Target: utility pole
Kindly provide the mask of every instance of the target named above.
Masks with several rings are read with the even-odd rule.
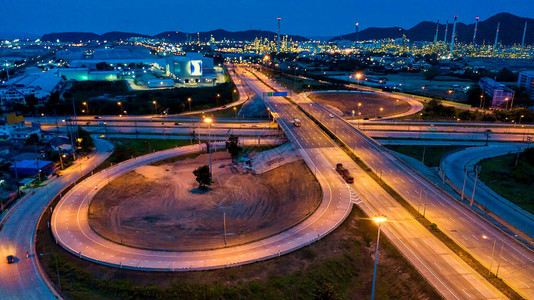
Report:
[[[470,204],[470,206],[473,206],[474,202],[476,187],[479,173],[481,169],[481,166],[475,166],[475,178],[473,190],[471,199]]]
[[[503,250],[504,246],[504,242],[503,242],[500,253],[499,258],[499,259],[496,271],[496,277],[498,277],[499,270],[502,258]]]
[[[225,246],[227,245],[226,230],[226,213],[223,213],[223,219],[224,235],[224,242]]]
[[[461,199],[463,202],[464,196],[465,187],[466,183],[467,171],[467,166],[465,169],[464,178],[462,190],[461,195]]]

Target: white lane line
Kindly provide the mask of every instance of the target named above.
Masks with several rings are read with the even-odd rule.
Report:
[[[526,283],[521,280],[518,280],[528,288],[530,288],[530,286],[526,284]]]
[[[470,298],[472,298],[472,296],[463,289],[461,290]]]

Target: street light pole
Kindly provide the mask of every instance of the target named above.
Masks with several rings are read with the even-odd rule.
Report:
[[[386,222],[387,220],[386,216],[382,215],[380,215],[372,218],[375,223],[377,223],[378,227],[377,241],[375,255],[374,270],[372,287],[372,291],[371,300],[374,300],[376,280],[377,268],[378,257],[379,251],[379,241],[381,229],[381,223]]]
[[[465,171],[463,185],[461,195],[461,200],[465,199],[464,198],[464,194],[466,182],[467,172],[467,168],[466,166]]]
[[[211,146],[211,124],[213,121],[211,118],[207,117],[205,119],[204,117],[204,122],[208,124],[208,139],[209,157],[209,167],[210,175],[212,171],[212,167]]]
[[[476,166],[475,169],[475,179],[474,184],[473,191],[470,203],[470,206],[473,206],[474,202],[476,188],[478,177],[479,171],[480,173],[481,166]]]

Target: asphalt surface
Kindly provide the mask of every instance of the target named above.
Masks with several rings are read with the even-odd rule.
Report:
[[[420,225],[393,199],[383,190],[362,170],[310,120],[284,98],[266,98],[266,104],[278,116],[277,120],[289,139],[317,177],[323,192],[323,200],[318,209],[306,220],[293,228],[263,240],[232,248],[193,252],[163,252],[134,249],[102,240],[87,226],[87,211],[90,199],[98,188],[113,178],[149,161],[160,159],[172,154],[165,151],[126,162],[91,177],[65,197],[55,210],[52,222],[53,231],[61,245],[85,258],[105,264],[139,269],[176,270],[206,269],[237,265],[271,258],[297,249],[315,241],[335,229],[349,214],[352,203],[356,203],[370,216],[385,212],[390,221],[382,226],[382,230],[402,252],[446,299],[467,299],[472,297],[489,299],[503,296],[486,282]],[[352,171],[358,183],[350,186],[344,182],[334,169],[335,163],[342,163]],[[244,78],[252,89],[261,94],[269,89],[247,73]],[[295,118],[300,118],[302,127],[296,127],[290,122]],[[184,147],[169,151],[184,151]]]
[[[504,280],[513,288],[526,298],[534,298],[534,253],[515,240],[495,227],[433,184],[373,140],[366,136],[344,120],[338,117],[330,118],[329,113],[325,108],[305,97],[296,97],[298,103],[307,111],[312,114],[321,122],[328,127],[364,162],[391,187],[412,205],[425,212],[425,216],[459,245],[468,251],[480,262],[494,272],[499,264],[499,277]],[[274,83],[270,82],[277,89],[284,89]],[[494,243],[499,249],[492,251]],[[262,80],[269,80],[263,76]],[[502,255],[499,253],[502,246]]]
[[[473,195],[473,189],[475,192],[474,197],[475,201],[529,236],[534,239],[534,215],[524,210],[496,193],[478,179],[476,189],[474,189],[475,176],[474,167],[479,161],[488,158],[520,152],[524,151],[527,145],[523,144],[513,144],[511,145],[493,145],[486,147],[469,148],[465,150],[453,153],[442,159],[441,165],[441,169],[445,170],[445,175],[460,193],[465,184],[464,194],[467,199],[471,200]]]
[[[48,180],[46,186],[34,190],[34,194],[15,204],[7,218],[5,224],[0,232],[0,299],[55,299],[56,298],[43,280],[36,266],[38,253],[32,253],[35,230],[40,216],[53,197],[82,174],[86,173],[105,160],[109,155],[108,151],[112,149],[112,144],[106,141],[97,139],[95,143],[98,151],[89,158],[84,158],[62,172],[62,176]],[[13,254],[16,258],[16,262],[12,264],[6,264],[5,257]],[[30,258],[25,257],[25,252],[30,252]]]
[[[383,92],[373,91],[370,93],[376,94],[380,94],[388,98],[396,99],[401,100],[410,104],[410,109],[407,111],[386,116],[379,119],[390,119],[403,117],[415,114],[423,109],[423,104],[419,101],[414,99],[414,98],[397,94],[387,93]],[[311,94],[339,93],[358,93],[361,91],[339,90],[331,90],[327,91],[318,91],[302,93],[301,95],[305,97]],[[378,120],[378,118],[370,118],[370,120]],[[396,105],[394,101],[392,105]],[[335,110],[330,112],[335,113]],[[324,107],[327,109],[329,107]]]

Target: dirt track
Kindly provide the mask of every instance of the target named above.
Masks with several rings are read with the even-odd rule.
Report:
[[[317,94],[310,94],[309,97],[315,101],[334,107],[341,111],[345,117],[351,117],[353,109],[355,112],[355,117],[358,118],[358,103],[362,104],[359,110],[361,114],[359,118],[374,118],[381,115],[382,117],[408,111],[411,107],[407,102],[401,101],[396,102],[394,98],[370,94],[342,93],[321,93]],[[383,111],[381,113],[379,108],[382,107]]]
[[[261,175],[243,174],[242,169],[237,170],[228,166],[231,162],[227,153],[218,153],[213,156],[214,180],[211,191],[202,193],[196,189],[198,185],[192,173],[193,169],[203,164],[207,164],[208,159],[205,154],[196,158],[155,166],[143,166],[118,178],[102,189],[94,198],[89,208],[89,221],[93,229],[106,238],[131,246],[171,250],[188,250],[224,247],[223,216],[226,212],[227,245],[236,245],[268,236],[300,221],[317,205],[320,199],[320,189],[312,174],[302,160],[284,165]]]

